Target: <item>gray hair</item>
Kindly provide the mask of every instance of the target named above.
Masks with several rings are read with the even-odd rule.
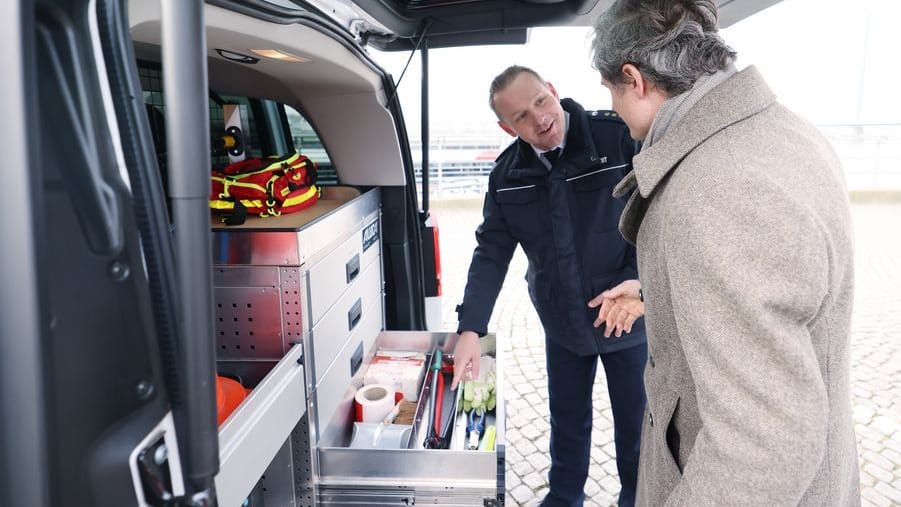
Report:
[[[495,108],[494,99],[495,95],[503,91],[517,77],[521,74],[526,73],[532,75],[542,84],[546,84],[546,81],[534,70],[528,67],[517,65],[511,65],[495,77],[490,85],[489,94],[489,106],[496,115],[501,119]]]
[[[604,79],[615,85],[623,83],[622,65],[629,63],[635,65],[644,77],[652,81],[671,97],[689,90],[699,78],[727,68],[735,59],[736,52],[725,43],[718,33],[717,22],[718,16],[714,0],[618,0],[599,17],[594,26],[594,37],[592,45],[592,66],[599,71]]]

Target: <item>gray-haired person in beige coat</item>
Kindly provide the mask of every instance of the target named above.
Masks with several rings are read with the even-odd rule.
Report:
[[[596,23],[592,62],[613,96],[613,107],[644,146],[633,162],[634,169],[617,187],[618,194],[633,191],[620,223],[621,232],[636,245],[646,317],[649,357],[645,372],[648,408],[643,427],[638,484],[638,504],[654,506],[795,505],[859,505],[859,477],[849,393],[849,341],[853,287],[852,236],[847,193],[840,164],[825,138],[812,126],[781,105],[754,66],[738,72],[733,65],[735,54],[717,34],[717,12],[713,0],[617,0]],[[611,290],[605,303],[606,317],[616,322],[637,305],[638,287],[634,282]]]

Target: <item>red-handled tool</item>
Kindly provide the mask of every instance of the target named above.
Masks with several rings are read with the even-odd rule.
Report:
[[[436,370],[433,374],[437,375],[437,390],[435,398],[434,429],[436,435],[442,435],[441,428],[441,423],[443,407],[444,376],[440,370]]]

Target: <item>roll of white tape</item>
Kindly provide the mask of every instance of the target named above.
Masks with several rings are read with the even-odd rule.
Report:
[[[355,400],[362,410],[362,422],[381,422],[391,411],[395,404],[395,398],[394,389],[389,386],[381,384],[371,384],[363,387],[358,390],[355,396]]]

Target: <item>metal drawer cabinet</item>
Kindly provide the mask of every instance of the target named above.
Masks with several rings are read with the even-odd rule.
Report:
[[[415,505],[466,506],[501,505],[504,497],[504,460],[505,444],[502,357],[497,357],[497,403],[494,423],[497,429],[496,444],[494,451],[445,450],[423,449],[422,438],[415,438],[406,449],[349,448],[353,419],[352,397],[361,384],[365,368],[361,368],[352,378],[342,397],[344,404],[338,408],[313,449],[318,458],[317,485],[317,506],[380,506]],[[444,354],[452,354],[457,335],[450,333],[384,331],[379,333],[366,355],[366,365],[378,349],[420,351],[429,354],[436,343],[442,343]],[[483,340],[483,353],[495,354],[494,335],[488,335]],[[420,402],[413,427],[421,426],[425,404]]]
[[[216,479],[220,505],[312,505],[314,461],[309,442],[317,427],[316,414],[333,412],[341,400],[337,397],[318,397],[324,401],[318,404],[312,376],[315,364],[322,376],[337,363],[363,362],[353,356],[358,346],[371,345],[383,325],[379,229],[379,190],[371,190],[361,195],[358,190],[346,187],[330,187],[316,205],[298,213],[263,219],[249,219],[244,225],[226,228],[213,221],[214,283],[218,374],[237,378],[253,391],[220,427],[220,471]]]
[[[313,357],[312,344],[306,339],[314,325],[341,296],[356,284],[364,269],[379,264],[380,253],[379,230],[379,190],[374,189],[362,194],[350,187],[329,187],[316,205],[300,212],[277,217],[249,219],[244,225],[229,228],[213,221],[214,289],[215,295],[217,354],[221,372],[241,378],[248,385],[254,385],[295,343],[304,342],[307,361]],[[312,380],[312,370],[307,368],[308,386]]]

